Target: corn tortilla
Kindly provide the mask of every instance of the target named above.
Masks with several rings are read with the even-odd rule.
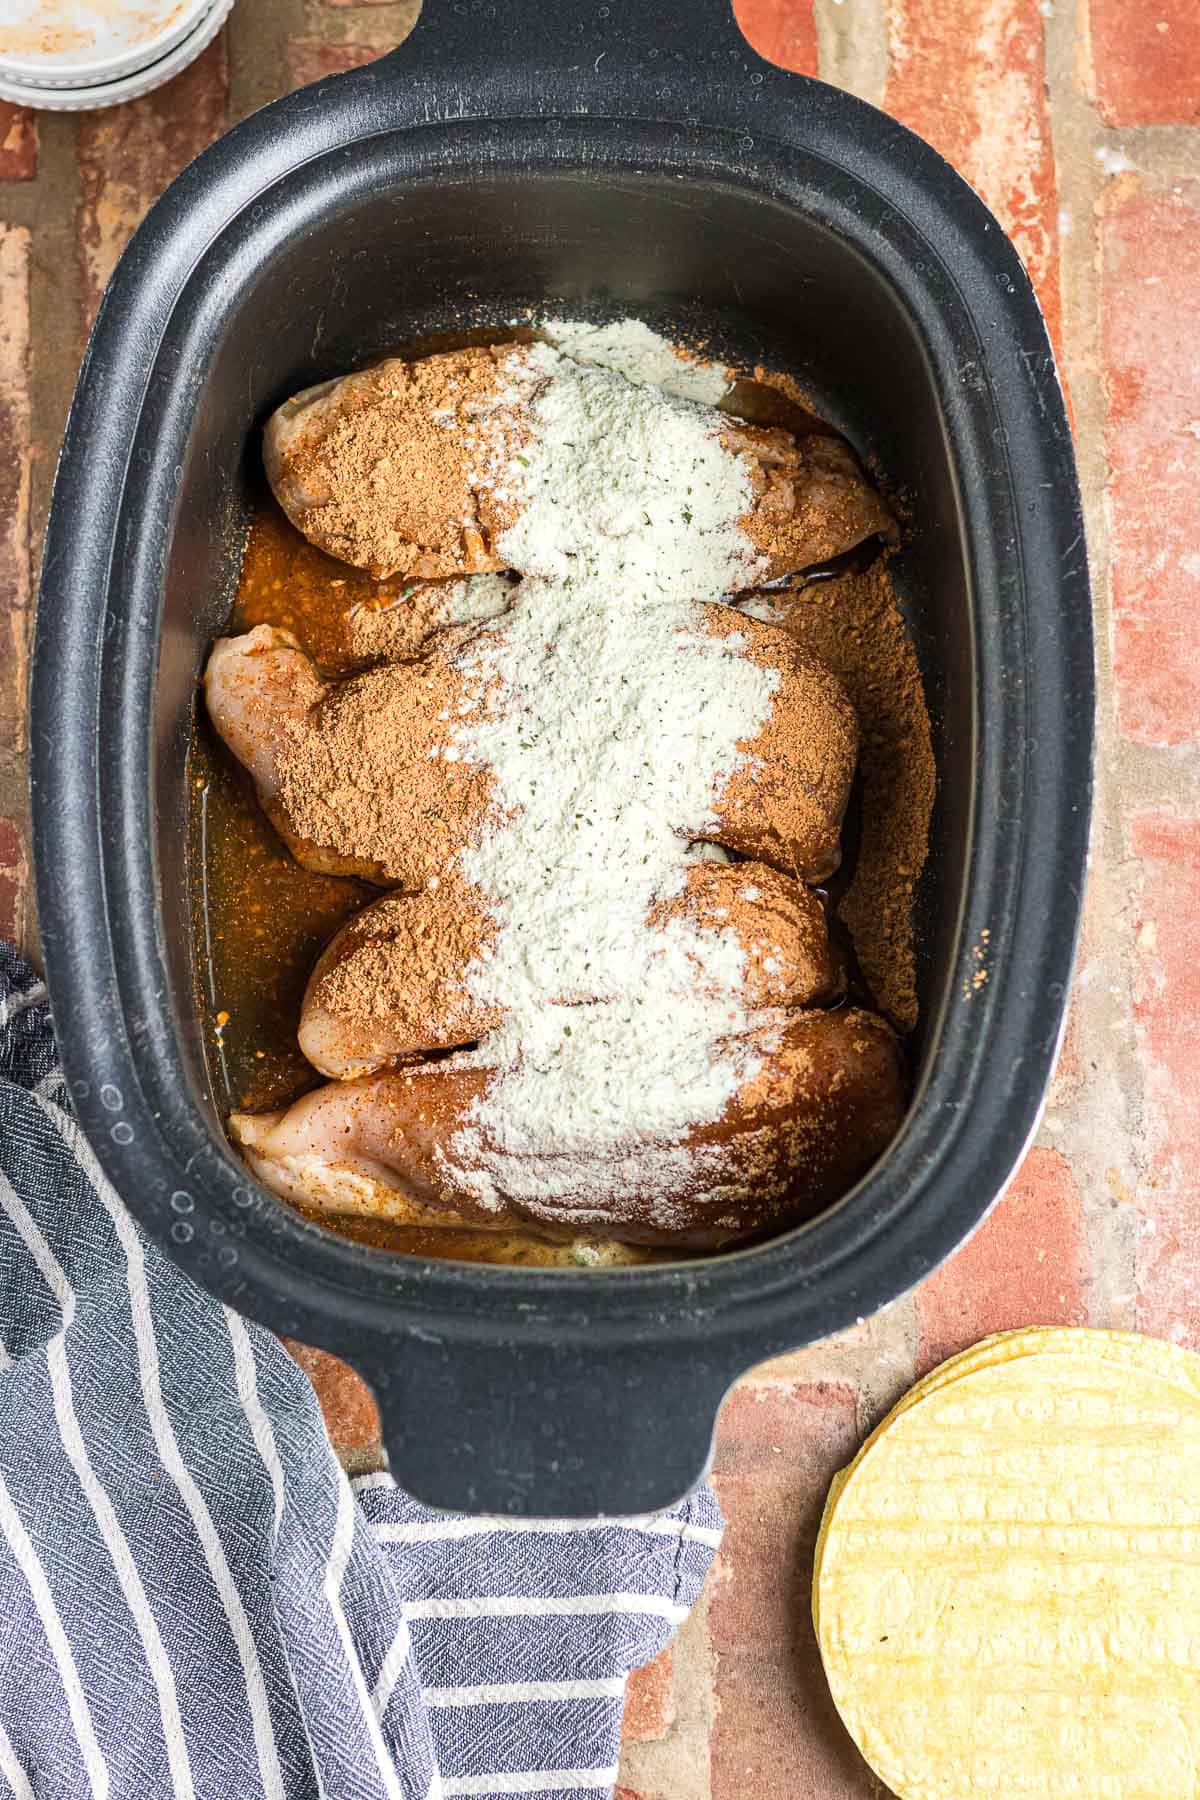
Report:
[[[835,1703],[867,1761],[902,1800],[1066,1800],[1186,1800],[1197,1794],[1200,1759],[1200,1359],[1178,1347],[1128,1334],[1046,1328],[999,1334],[933,1370],[902,1399],[832,1485],[816,1549],[813,1602],[817,1635]]]

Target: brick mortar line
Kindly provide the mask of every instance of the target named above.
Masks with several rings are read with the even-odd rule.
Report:
[[[399,46],[411,32],[422,10],[419,0],[375,0],[367,7],[330,8],[327,0],[309,0],[302,14],[304,25],[303,35],[331,46],[350,44],[372,47],[381,55]],[[440,9],[447,4],[447,0],[428,0],[429,5]]]
[[[225,29],[229,72],[229,102],[231,122],[236,122],[279,97],[288,88],[286,46],[291,37],[303,34],[306,23],[304,0],[272,0],[270,7],[251,4],[235,5]]]
[[[1129,148],[1132,134],[1105,126],[1081,84],[1087,52],[1073,7],[1058,6],[1045,24],[1047,86],[1060,215],[1069,207],[1069,232],[1060,235],[1063,347],[1074,412],[1096,626],[1098,687],[1095,816],[1085,935],[1073,994],[1074,1030],[1081,1053],[1103,1050],[1072,1091],[1053,1093],[1039,1141],[1065,1154],[1083,1194],[1089,1318],[1098,1325],[1131,1325],[1136,1292],[1136,1208],[1114,1196],[1113,1179],[1137,1174],[1143,1125],[1143,1078],[1129,1024],[1133,1007],[1133,917],[1137,884],[1118,800],[1159,791],[1165,774],[1184,772],[1178,759],[1169,772],[1154,754],[1132,754],[1118,734],[1112,652],[1112,561],[1107,496],[1106,400],[1103,383],[1099,203],[1109,182],[1099,152]],[[1180,148],[1177,132],[1156,133],[1156,156]],[[1200,790],[1199,756],[1186,776]]]
[[[1137,804],[1157,808],[1183,805],[1200,811],[1200,744],[1156,745],[1121,740],[1109,747],[1112,759],[1120,769],[1120,789],[1134,791]]]
[[[696,1603],[674,1641],[673,1691],[676,1709],[674,1722],[662,1739],[627,1743],[622,1747],[620,1783],[629,1785],[637,1794],[670,1795],[670,1800],[712,1800],[709,1753],[715,1705],[716,1653],[711,1645],[708,1616],[714,1580],[711,1573]]]
[[[16,226],[23,226],[30,229],[41,225],[42,215],[39,209],[42,197],[43,184],[40,178],[0,183],[0,223]]]
[[[888,32],[884,0],[814,0],[813,11],[817,34],[820,78],[878,107],[882,104],[888,70]]]
[[[853,1387],[856,1394],[859,1431],[866,1435],[915,1378],[918,1335],[914,1289],[858,1326],[754,1367],[741,1380],[755,1389],[786,1388],[802,1385],[837,1384]]]
[[[1200,174],[1200,126],[1178,124],[1137,124],[1111,127],[1093,113],[1093,141],[1096,149],[1124,150],[1134,162],[1140,153],[1159,180],[1169,180],[1178,175],[1186,177]]]
[[[76,229],[81,190],[77,153],[77,122],[70,114],[41,115],[39,172],[34,200],[49,201],[36,211],[37,221],[31,285],[31,305],[33,321],[31,387],[35,439],[42,449],[34,470],[33,533],[35,571],[40,558],[40,547],[58,453],[82,354],[82,285]],[[58,354],[49,346],[65,346]]]

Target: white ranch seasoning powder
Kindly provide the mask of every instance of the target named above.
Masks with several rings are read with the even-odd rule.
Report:
[[[577,363],[598,365],[623,375],[627,380],[708,405],[716,405],[731,386],[727,369],[723,365],[701,362],[683,355],[640,320],[629,318],[603,325],[560,319],[544,321],[541,327],[555,346]]]
[[[464,578],[445,584],[445,591],[441,597],[440,623],[447,625],[457,625],[491,620],[506,612],[513,598],[515,587],[509,576],[503,573],[485,573]]]
[[[520,502],[520,515],[499,546],[523,578],[504,630],[483,631],[457,659],[490,698],[455,734],[459,756],[491,765],[505,822],[462,855],[463,872],[487,895],[501,923],[493,952],[468,971],[471,990],[506,1009],[505,1024],[480,1043],[473,1060],[501,1071],[446,1154],[487,1205],[511,1195],[548,1214],[603,1217],[605,1198],[638,1193],[660,1223],[671,1223],[669,1201],[655,1201],[655,1187],[678,1190],[706,1159],[680,1144],[691,1125],[717,1119],[760,1061],[745,1041],[744,954],[733,930],[702,930],[678,920],[659,930],[647,922],[654,901],[679,892],[694,851],[687,838],[715,827],[714,801],[768,715],[779,676],[744,659],[739,635],[711,639],[698,627],[697,602],[714,601],[753,577],[756,554],[737,523],[752,504],[747,470],[718,441],[710,411],[539,344],[515,351],[505,371],[534,420],[534,439],[516,460],[491,469],[497,488]]]

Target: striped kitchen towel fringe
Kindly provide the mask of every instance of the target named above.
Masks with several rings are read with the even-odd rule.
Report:
[[[526,1521],[446,1516],[416,1505],[384,1472],[348,1480],[331,1449],[311,1385],[272,1335],[203,1294],[142,1235],[78,1131],[56,1057],[44,988],[10,948],[0,943],[0,1792],[37,1800],[376,1800],[553,1795],[555,1800],[596,1800],[614,1786],[626,1673],[658,1653],[695,1600],[720,1537],[720,1513],[707,1489],[670,1513],[620,1521]]]

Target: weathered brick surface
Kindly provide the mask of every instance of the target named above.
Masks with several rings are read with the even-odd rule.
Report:
[[[30,180],[36,175],[38,160],[38,139],[36,117],[30,109],[14,105],[6,101],[0,101],[0,180]]]
[[[1130,4],[1128,0],[1089,0],[1086,13],[1089,41],[1088,70],[1091,90],[1103,121],[1114,126],[1161,123],[1195,124],[1200,121],[1200,9],[1193,0],[1150,0],[1145,4]]]
[[[653,1661],[632,1673],[628,1684],[623,1723],[623,1737],[630,1742],[656,1742],[667,1736],[675,1717],[673,1651],[669,1645]]]
[[[23,933],[28,872],[22,831],[15,821],[0,817],[0,937],[20,942]]]
[[[1101,217],[1103,370],[1107,401],[1106,439],[1111,537],[1118,715],[1123,735],[1138,744],[1172,746],[1200,742],[1200,550],[1196,530],[1196,496],[1200,488],[1200,361],[1196,354],[1195,316],[1200,286],[1200,182],[1175,183],[1168,193],[1151,193],[1129,176],[1113,183],[1103,203]]]
[[[812,0],[735,0],[734,10],[739,25],[750,44],[764,58],[794,72],[815,75],[818,70],[818,43]]]
[[[30,467],[32,451],[29,385],[29,231],[0,225],[0,751],[12,755],[24,749],[30,585]]]
[[[381,1460],[380,1419],[374,1399],[364,1381],[347,1365],[327,1352],[284,1338],[285,1346],[312,1382],[334,1448],[347,1468],[358,1469],[378,1466]]]
[[[927,139],[974,185],[1012,236],[1031,274],[1053,338],[1057,341],[1060,327],[1060,280],[1058,258],[1058,200],[1045,76],[1043,12],[1038,0],[888,0],[889,71],[884,102],[886,109]]]
[[[917,1290],[916,1307],[919,1331],[918,1372],[922,1372],[988,1334],[1026,1324],[1079,1325],[1086,1323],[1086,1251],[1082,1199],[1070,1166],[1057,1151],[1034,1147],[1010,1187],[972,1238]]]
[[[1137,1327],[1200,1348],[1200,824],[1200,816],[1144,813],[1133,822],[1133,848],[1139,861],[1143,886],[1136,937],[1135,1025],[1144,1083],[1146,1116],[1145,1171],[1136,1195],[1140,1219],[1137,1258]]]
[[[859,1432],[920,1368],[987,1331],[1034,1320],[1077,1321],[1109,1300],[1142,1328],[1200,1345],[1200,634],[1200,560],[1193,521],[1200,484],[1200,370],[1193,323],[1200,286],[1200,183],[1194,179],[1200,124],[1200,6],[1181,0],[736,0],[741,26],[760,53],[789,68],[840,80],[888,106],[951,158],[1016,236],[1059,340],[1059,250],[1071,270],[1067,343],[1079,388],[1094,567],[1104,595],[1110,530],[1119,742],[1105,744],[1099,902],[1089,925],[1088,978],[1052,1097],[1053,1135],[1032,1153],[1013,1189],[968,1247],[889,1317],[756,1371],[722,1414],[716,1477],[731,1526],[708,1596],[685,1641],[630,1682],[625,1800],[880,1800],[830,1707],[808,1621],[811,1541],[830,1473],[851,1455]],[[230,77],[220,43],[165,90],[121,110],[62,121],[0,108],[0,257],[0,933],[26,930],[27,866],[21,843],[30,456],[52,465],[62,413],[49,405],[48,363],[74,355],[63,313],[86,324],[128,233],[171,176],[228,121]],[[402,0],[278,0],[252,28],[247,0],[229,31],[242,62],[232,73],[234,110],[369,61],[403,37],[414,10]],[[333,1358],[292,1346],[315,1382],[334,1443],[351,1467],[371,1467],[380,1457],[375,1403],[357,1376]],[[34,416],[30,420],[27,267],[34,283]],[[1122,1083],[1109,1117],[1095,1091],[1117,1058]],[[77,257],[59,256],[77,199]],[[1106,494],[1096,478],[1100,434],[1109,468]],[[77,146],[79,189],[60,175]],[[1100,375],[1104,417],[1092,410]]]
[[[716,1668],[716,1713],[711,1742],[712,1800],[793,1800],[796,1795],[819,1795],[821,1800],[869,1800],[873,1781],[839,1722],[823,1680],[811,1620],[812,1551],[829,1480],[852,1457],[858,1437],[856,1392],[845,1384],[754,1386],[743,1383],[733,1391],[722,1410],[714,1479],[729,1525],[713,1579],[709,1617]]]
[[[78,230],[82,273],[84,325],[90,325],[105,285],[124,246],[144,213],[169,183],[228,123],[228,76],[223,38],[219,37],[199,59],[163,88],[125,105],[80,115],[78,134],[81,197]]]

